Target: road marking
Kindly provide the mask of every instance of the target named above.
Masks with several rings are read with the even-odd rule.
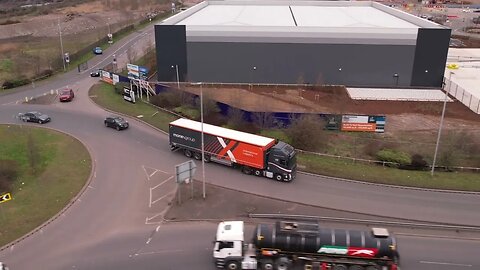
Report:
[[[152,238],[150,236],[146,242],[146,244],[149,244],[151,242]]]
[[[158,232],[161,226],[162,225],[158,225],[155,231]]]
[[[172,176],[169,177],[165,180],[159,184],[158,184],[152,188],[151,189],[151,190],[155,189],[160,186],[164,184],[168,181],[172,179],[174,177]]]
[[[175,253],[184,252],[184,250],[163,250],[161,251],[144,252],[134,254],[135,256],[142,255],[151,255],[155,254],[170,253]]]
[[[163,196],[156,200],[150,203],[153,204],[157,202],[170,195],[171,194],[167,194]]]
[[[471,267],[474,265],[464,264],[451,263],[445,262],[440,262],[424,261],[420,261],[420,263],[427,264],[436,264],[441,265],[456,266]]]
[[[159,170],[155,170],[152,174],[149,175],[149,177],[151,177]]]

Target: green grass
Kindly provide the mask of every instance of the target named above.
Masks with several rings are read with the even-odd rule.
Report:
[[[102,107],[134,117],[140,118],[144,121],[167,132],[168,130],[168,124],[172,121],[178,118],[178,117],[165,113],[150,105],[139,101],[135,104],[123,100],[123,96],[115,93],[113,86],[105,83],[100,83],[95,85],[90,89],[89,94],[92,100]]]
[[[59,132],[33,127],[0,125],[0,156],[4,159],[16,160],[19,165],[18,179],[12,185],[12,200],[4,203],[0,204],[0,247],[28,233],[57,213],[81,190],[89,176],[91,169],[91,160],[88,152],[78,140]],[[38,158],[36,162],[36,170],[32,170],[31,159],[28,153],[28,137],[31,137],[30,149],[37,149],[36,155]]]
[[[302,171],[343,178],[352,179],[375,183],[380,183],[404,186],[420,187],[436,189],[445,189],[475,191],[480,191],[480,174],[476,173],[454,172],[435,172],[433,178],[429,171],[418,171],[402,170],[379,165],[373,165],[347,160],[300,153],[298,156],[298,165]]]
[[[456,172],[438,172],[432,177],[429,171],[415,171],[403,170],[392,168],[340,159],[300,153],[298,157],[299,170],[318,174],[377,183],[438,189],[445,189],[475,191],[480,191],[480,174],[476,173]],[[168,131],[168,123],[177,118],[154,107],[140,102],[136,104],[132,104],[123,100],[121,95],[115,93],[113,86],[104,83],[95,85],[89,92],[95,102],[103,107],[135,117],[139,115],[143,115],[142,120],[147,122],[165,131]],[[288,138],[283,131],[275,130],[263,130],[260,135],[277,138],[288,142]],[[338,144],[338,152],[347,152],[353,147],[346,142],[342,142]],[[360,151],[361,147],[357,145],[356,151]],[[356,138],[357,142],[362,139]]]

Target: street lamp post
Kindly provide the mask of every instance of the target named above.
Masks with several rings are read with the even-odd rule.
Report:
[[[66,71],[65,59],[65,55],[64,53],[62,37],[60,23],[60,19],[58,19],[57,24],[58,24],[59,34],[61,49],[61,54],[62,60],[64,71]]]
[[[179,82],[179,78],[178,65],[172,65],[171,68],[174,68],[175,67],[176,72],[177,86],[178,90],[180,87]]]
[[[394,73],[393,76],[395,78],[396,86],[398,86],[399,74],[398,73]]]
[[[441,117],[437,139],[435,149],[434,156],[432,164],[431,174],[433,177],[434,173],[437,154],[440,141],[441,134],[444,118],[449,91],[451,87],[451,76],[453,73],[454,72],[450,71],[449,76],[449,86],[446,90],[445,88],[445,94],[443,107]],[[446,84],[443,85],[446,86]]]
[[[200,86],[200,103],[201,123],[201,147],[202,157],[201,155],[202,161],[202,196],[204,200],[206,198],[205,183],[205,163],[204,144],[204,131],[203,126],[204,122],[203,115],[203,84],[202,82],[198,82],[196,83],[192,83],[192,85]]]

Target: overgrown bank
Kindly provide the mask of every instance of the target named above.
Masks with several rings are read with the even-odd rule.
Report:
[[[393,148],[394,144],[390,143],[381,143],[375,146],[366,147],[372,154],[374,158],[380,158],[399,163],[390,167],[374,164],[365,164],[361,162],[301,153],[299,157],[299,168],[304,171],[343,178],[379,183],[429,188],[480,191],[480,178],[478,173],[437,171],[433,177],[429,173],[425,159],[419,155],[408,155],[401,151],[384,151]],[[204,111],[205,121],[213,124],[225,126],[249,132],[259,133],[273,137],[292,143],[295,147],[317,151],[324,149],[340,149],[351,156],[359,156],[363,148],[359,146],[352,147],[351,142],[362,136],[372,136],[371,134],[363,135],[353,134],[345,140],[341,138],[344,134],[324,130],[320,119],[308,117],[297,120],[292,127],[280,129],[262,129],[262,123],[269,121],[268,116],[260,114],[253,123],[246,123],[242,118],[241,112],[233,110],[227,117],[220,116],[214,102],[207,95],[204,99]],[[121,94],[121,86],[116,92],[112,86],[105,84],[97,84],[91,90],[90,96],[94,96],[93,100],[103,107],[135,117],[141,115],[141,119],[167,132],[168,123],[177,117],[147,103],[139,102],[132,104],[124,101]],[[192,119],[198,119],[198,100],[188,95],[177,95],[173,93],[166,93],[151,98],[151,102]],[[399,166],[410,170],[399,170]]]

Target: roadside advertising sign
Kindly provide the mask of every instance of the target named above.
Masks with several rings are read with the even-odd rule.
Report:
[[[140,77],[139,70],[139,66],[131,64],[127,64],[128,78],[131,79],[139,79]]]
[[[383,133],[385,124],[385,116],[375,116],[353,115],[342,115],[341,131],[349,131],[368,132],[372,132]]]
[[[110,84],[113,84],[113,80],[112,80],[110,72],[102,70],[101,73],[101,77],[102,81],[106,82]]]
[[[128,101],[132,103],[135,103],[136,102],[135,97],[135,92],[132,90],[128,88],[124,87],[124,92],[123,96],[124,100]]]

